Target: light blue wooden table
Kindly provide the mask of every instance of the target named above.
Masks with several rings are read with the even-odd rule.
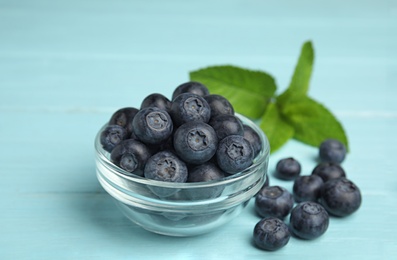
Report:
[[[397,140],[397,1],[276,1],[177,1],[56,1],[46,0],[30,1],[0,0],[0,259],[319,259],[389,259],[397,254],[397,177],[396,166]],[[253,227],[259,219],[255,214],[252,201],[241,215],[226,226],[210,234],[188,238],[173,238],[152,234],[129,222],[118,210],[99,184],[95,175],[93,139],[97,131],[117,108],[128,106],[138,106],[144,97],[155,91],[169,96],[177,85],[188,80],[188,72],[209,65],[232,64],[243,67],[267,71],[275,77],[280,92],[288,85],[302,42],[312,39],[316,52],[315,67],[309,94],[332,110],[344,125],[350,140],[351,152],[343,165],[348,175],[362,189],[363,205],[357,213],[345,219],[332,218],[327,233],[315,241],[291,240],[283,250],[270,253],[255,248],[251,241]],[[270,172],[281,157],[293,156],[302,162],[303,174],[309,174],[315,165],[316,149],[291,140],[270,158]],[[283,185],[291,191],[292,183],[279,181],[271,176],[271,183]]]

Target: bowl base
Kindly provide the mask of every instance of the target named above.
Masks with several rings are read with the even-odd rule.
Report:
[[[130,206],[115,200],[116,204],[123,214],[133,222],[148,231],[159,234],[169,236],[184,237],[202,235],[213,231],[227,222],[239,215],[246,206],[246,202],[240,204],[230,209],[203,214],[198,215],[172,214],[163,213],[159,212],[147,211]]]

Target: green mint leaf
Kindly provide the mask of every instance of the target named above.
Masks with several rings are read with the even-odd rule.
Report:
[[[212,94],[219,94],[227,98],[237,112],[254,119],[260,118],[264,112],[269,101],[274,95],[276,90],[276,86],[274,78],[266,73],[259,71],[250,70],[228,65],[223,66],[214,66],[205,68],[190,72],[190,80],[200,82],[206,85]]]
[[[328,138],[333,138],[342,142],[348,150],[348,140],[344,130],[341,124],[329,110],[321,104],[308,97],[303,97],[292,102],[284,104],[282,108],[282,113],[285,119],[295,129],[294,138],[307,144],[317,147],[321,144],[321,142]]]
[[[294,130],[292,126],[283,119],[278,107],[275,103],[269,103],[269,104],[261,120],[260,127],[264,132],[268,138],[270,144],[271,152],[272,153],[277,150],[282,146],[290,139],[294,136]]]
[[[302,47],[299,59],[289,86],[284,93],[283,93],[278,97],[278,101],[281,105],[285,103],[292,99],[298,98],[306,95],[309,89],[309,84],[312,72],[314,57],[314,51],[312,45],[310,41],[304,43]]]

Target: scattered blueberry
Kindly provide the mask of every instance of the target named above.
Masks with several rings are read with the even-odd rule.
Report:
[[[127,130],[123,127],[119,125],[108,125],[101,133],[100,138],[100,142],[102,146],[106,151],[111,152],[114,148],[116,146],[120,143],[127,138]]]
[[[172,95],[172,100],[173,100],[178,96],[183,93],[192,93],[199,96],[203,97],[210,94],[209,93],[208,88],[204,85],[198,82],[190,81],[191,82],[187,82],[180,85],[175,89]]]
[[[255,225],[253,235],[255,245],[264,250],[273,251],[281,248],[285,246],[289,241],[290,237],[290,233],[288,227],[284,222],[277,218],[268,217],[261,220]]]
[[[302,202],[295,206],[292,211],[290,217],[290,228],[293,234],[300,238],[309,240],[317,238],[325,233],[328,228],[329,222],[329,216],[327,212],[319,203],[313,202],[305,201],[307,202]]]
[[[306,175],[304,176],[300,176],[295,179],[293,186],[293,192],[294,200],[299,203],[299,202],[308,201],[312,201],[316,202],[319,197],[321,188],[323,184],[323,182],[322,178],[317,175]]]
[[[255,198],[255,209],[259,216],[264,217],[275,217],[280,219],[284,219],[290,212],[293,207],[294,202],[292,194],[284,188],[280,186],[268,186],[262,188],[258,193]]]
[[[247,125],[243,125],[243,132],[244,130],[243,137],[248,141],[249,141],[253,148],[254,153],[254,157],[256,157],[258,155],[262,148],[262,143],[258,133],[251,127]]]
[[[132,123],[134,132],[138,139],[145,143],[150,144],[159,144],[167,140],[171,135],[173,131],[173,123],[171,118],[169,114],[164,110],[159,109],[155,107],[149,107],[140,110],[134,118]]]
[[[295,159],[291,157],[288,158],[280,159],[276,166],[276,174],[275,176],[281,179],[288,180],[293,180],[299,176],[301,172],[301,166],[299,162]]]
[[[178,126],[190,121],[201,121],[205,123],[209,121],[211,114],[211,110],[208,104],[203,97],[190,93],[183,93],[176,97],[173,101],[171,107],[170,113],[174,122]]]
[[[313,168],[312,175],[316,175],[320,176],[323,180],[325,182],[332,179],[338,179],[336,178],[346,177],[346,175],[344,170],[339,164],[330,162],[321,162],[323,163],[319,163],[314,169]]]
[[[198,121],[191,121],[180,126],[175,132],[173,140],[174,148],[179,157],[183,159],[185,162],[195,164],[200,164],[205,162],[211,159],[217,151],[218,139],[214,130],[211,126],[205,123]]]
[[[141,109],[149,107],[156,107],[163,110],[167,111],[168,113],[170,112],[171,104],[172,104],[170,100],[166,97],[163,95],[158,93],[154,93],[149,95],[142,101],[141,105]]]
[[[224,171],[230,174],[234,174],[239,172],[247,168],[252,164],[254,156],[253,150],[251,144],[245,139],[241,136],[237,135],[230,135],[220,140],[216,154],[217,162],[220,168]]]
[[[319,151],[319,156],[322,162],[327,162],[340,163],[344,161],[346,154],[346,149],[345,145],[338,140],[334,139],[327,139],[320,144]]]
[[[220,95],[212,94],[210,95],[203,96],[209,105],[211,109],[211,117],[215,117],[219,115],[223,115],[226,114],[230,115],[234,115],[234,111],[233,107],[229,101],[224,97]]]
[[[362,198],[361,197],[361,193],[358,187],[351,181],[345,178],[340,178],[327,181],[322,187],[320,196],[319,201],[329,213],[335,216],[344,217],[349,215],[355,212],[360,207]]]
[[[110,157],[112,161],[126,171],[136,175],[143,176],[143,170],[145,165],[147,161],[151,155],[147,146],[139,141],[132,139],[127,139],[122,142],[113,149]]]
[[[108,124],[111,125],[118,125],[125,128],[127,130],[128,134],[131,134],[133,130],[132,129],[132,121],[135,116],[138,112],[139,110],[135,108],[131,107],[126,107],[118,110],[112,115],[110,119]]]

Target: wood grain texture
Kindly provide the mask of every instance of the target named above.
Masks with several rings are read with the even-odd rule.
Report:
[[[394,156],[397,152],[397,104],[397,5],[396,1],[291,1],[196,1],[75,1],[10,1],[0,0],[0,209],[0,259],[132,259],[288,259],[292,258],[319,259],[388,259],[397,253],[397,182]],[[284,249],[271,253],[259,250],[252,245],[252,230],[259,218],[255,215],[252,201],[241,215],[226,226],[210,234],[188,238],[170,238],[146,232],[121,215],[110,198],[100,186],[95,176],[93,140],[97,131],[116,109],[126,106],[138,106],[146,95],[158,91],[170,97],[175,87],[188,79],[188,72],[209,65],[229,64],[266,71],[276,77],[279,93],[289,84],[301,45],[308,39],[313,41],[316,56],[309,94],[332,110],[343,123],[349,137],[351,151],[343,165],[348,175],[361,189],[364,203],[357,213],[347,218],[332,218],[328,232],[316,241],[305,241],[293,238]],[[292,155],[302,162],[303,174],[309,174],[316,164],[317,150],[292,140],[270,158],[270,174],[279,159]],[[271,175],[270,183],[282,185],[291,190],[293,183],[277,180]]]

